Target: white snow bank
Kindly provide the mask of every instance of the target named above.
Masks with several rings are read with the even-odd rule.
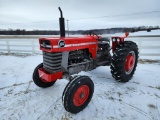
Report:
[[[159,29],[157,30],[151,30],[151,32],[143,31],[135,32],[131,32],[130,31],[129,36],[142,36],[146,35],[144,36],[156,35],[160,35],[160,30]],[[109,36],[109,37],[112,36],[125,36],[125,33],[116,33],[114,34],[103,34],[102,36],[106,37]]]
[[[130,33],[128,34],[131,36],[144,35],[160,35],[160,30],[151,30],[151,32],[143,31],[136,32]]]

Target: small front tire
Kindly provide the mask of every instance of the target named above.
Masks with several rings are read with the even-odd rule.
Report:
[[[46,88],[52,86],[56,81],[51,82],[47,82],[43,80],[39,77],[38,69],[43,67],[43,63],[42,63],[38,65],[35,69],[33,73],[33,76],[32,77],[35,84],[39,87]]]
[[[68,83],[63,93],[62,100],[64,107],[66,110],[67,111],[73,113],[77,113],[83,110],[89,103],[93,95],[94,91],[94,85],[91,79],[87,76],[78,76],[73,79],[73,80]]]

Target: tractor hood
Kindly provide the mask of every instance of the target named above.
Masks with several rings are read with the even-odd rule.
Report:
[[[86,36],[82,37],[63,37],[47,38],[39,38],[40,49],[43,51],[48,52],[57,52],[70,51],[79,49],[83,49],[88,48],[90,52],[96,51],[97,47],[97,42],[96,37],[92,36]]]

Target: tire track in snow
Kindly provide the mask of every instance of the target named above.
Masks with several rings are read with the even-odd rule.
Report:
[[[112,96],[113,100],[115,100],[123,104],[128,106],[132,109],[145,116],[151,120],[153,119],[148,115],[148,113],[137,107],[125,102],[118,100],[120,99],[114,98]],[[109,97],[107,98],[110,100],[111,100]],[[152,115],[151,114],[151,116],[152,116]]]
[[[55,108],[53,106],[63,97],[59,97],[56,101],[45,110],[37,119],[38,120],[39,120],[42,118],[42,119],[43,120],[45,119],[41,117],[45,116],[44,115],[48,116],[46,115],[53,109],[51,108]],[[62,107],[61,110],[63,109]],[[57,114],[58,114],[58,113],[57,112]],[[55,116],[54,115],[54,117],[55,117]]]
[[[7,93],[3,95],[4,96],[0,98],[0,101],[7,101],[5,100],[9,101],[18,98],[16,97],[20,97],[33,92],[38,92],[36,91],[41,92],[42,92],[42,94],[45,89],[44,88],[40,88],[35,85],[32,80],[31,82],[30,80],[30,82],[19,84],[18,83],[16,87],[20,87],[20,86],[24,88],[25,86],[23,86],[28,84],[28,87],[27,85],[25,89],[21,90],[18,91],[18,93],[14,93],[15,86],[10,86],[4,89],[10,88],[6,91],[10,91],[13,90],[12,93],[7,94],[9,93]],[[58,88],[60,85],[61,84],[57,84],[56,87]],[[33,87],[30,85],[32,85],[36,86],[33,90]],[[56,86],[51,86],[54,87]],[[47,87],[46,89],[48,89]]]
[[[31,100],[35,98],[41,96],[39,97],[43,97],[47,95],[45,94],[46,90],[44,93],[44,89],[43,89],[36,87],[39,89],[31,90],[29,89],[31,84],[31,82],[26,88],[24,91],[18,91],[19,93],[14,94],[10,94],[12,95],[9,100],[7,95],[6,97],[5,95],[6,99],[0,101],[2,102],[6,102],[3,104],[1,104],[1,107],[0,109],[4,108],[2,109],[7,109],[8,107],[13,106],[17,104],[17,105],[23,103],[21,102],[26,102]],[[29,95],[30,95],[30,96],[31,97],[27,97],[25,100],[25,101],[15,102],[13,103],[8,101],[10,101],[16,99],[14,100],[19,99],[21,100],[22,96],[26,97],[24,96]],[[31,95],[29,94],[33,93],[37,95]],[[61,86],[59,85],[59,84],[55,86],[57,87]],[[2,107],[3,106],[5,105],[5,107]],[[17,97],[14,96],[17,95]],[[8,103],[7,105],[5,104]],[[27,84],[26,82],[25,84]],[[22,85],[24,85],[23,83]],[[52,89],[51,87],[50,89]],[[54,87],[53,89],[55,89]]]
[[[8,105],[2,108],[0,108],[2,112],[3,111],[10,111],[9,113],[11,114],[8,116],[11,116],[13,112],[15,115],[22,114],[20,115],[19,115],[20,117],[24,115],[23,114],[28,114],[29,111],[34,110],[31,112],[35,111],[34,112],[38,110],[38,109],[35,108],[38,108],[42,105],[37,105],[39,104],[32,106],[28,106],[28,107],[32,107],[24,113],[21,113],[22,109],[23,109],[27,107],[26,105],[27,104],[31,102],[36,100],[37,103],[40,103],[46,99],[41,100],[43,99],[40,100],[40,98],[44,97],[45,99],[46,95],[47,94],[38,94],[38,92],[36,96],[31,96],[33,97],[27,96],[23,98],[25,99],[21,100],[21,99],[17,101],[14,101]],[[48,109],[43,113],[46,113],[47,114],[51,108],[52,107],[57,103],[58,100],[59,102],[59,97],[57,100],[57,98],[53,98],[53,102],[52,100],[53,104],[53,105],[48,108],[50,109]],[[35,114],[39,116],[38,114],[40,114],[36,112]],[[54,101],[54,99],[56,99],[56,101]],[[41,111],[44,109],[40,110]],[[33,107],[34,109],[32,109]]]
[[[18,86],[22,85],[29,84],[34,81],[30,81],[26,83],[13,84],[12,86],[8,86],[0,88],[0,90],[6,89],[9,88]]]
[[[27,82],[29,83],[20,84],[16,86],[11,86],[6,88],[0,91],[3,91],[3,97],[1,97],[0,101],[7,101],[5,100],[9,101],[8,100],[16,99],[16,98],[29,93],[38,91],[41,90],[36,88],[34,89],[28,89],[31,88],[31,83],[33,82]],[[22,87],[24,88],[25,87],[27,88],[25,89],[20,90],[16,93],[16,90],[14,90],[18,88],[19,89]],[[6,92],[5,94],[3,90],[5,90],[8,89]],[[28,86],[24,86],[27,85],[28,84]]]
[[[148,107],[149,105],[149,113],[152,115],[152,119],[155,120],[160,120],[160,115],[157,103],[155,107],[153,104],[149,104]]]

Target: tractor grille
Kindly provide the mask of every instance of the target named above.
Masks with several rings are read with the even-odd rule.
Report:
[[[43,68],[47,71],[51,73],[57,72],[57,71],[61,70],[61,65],[62,57],[62,53],[53,53],[43,52]]]

